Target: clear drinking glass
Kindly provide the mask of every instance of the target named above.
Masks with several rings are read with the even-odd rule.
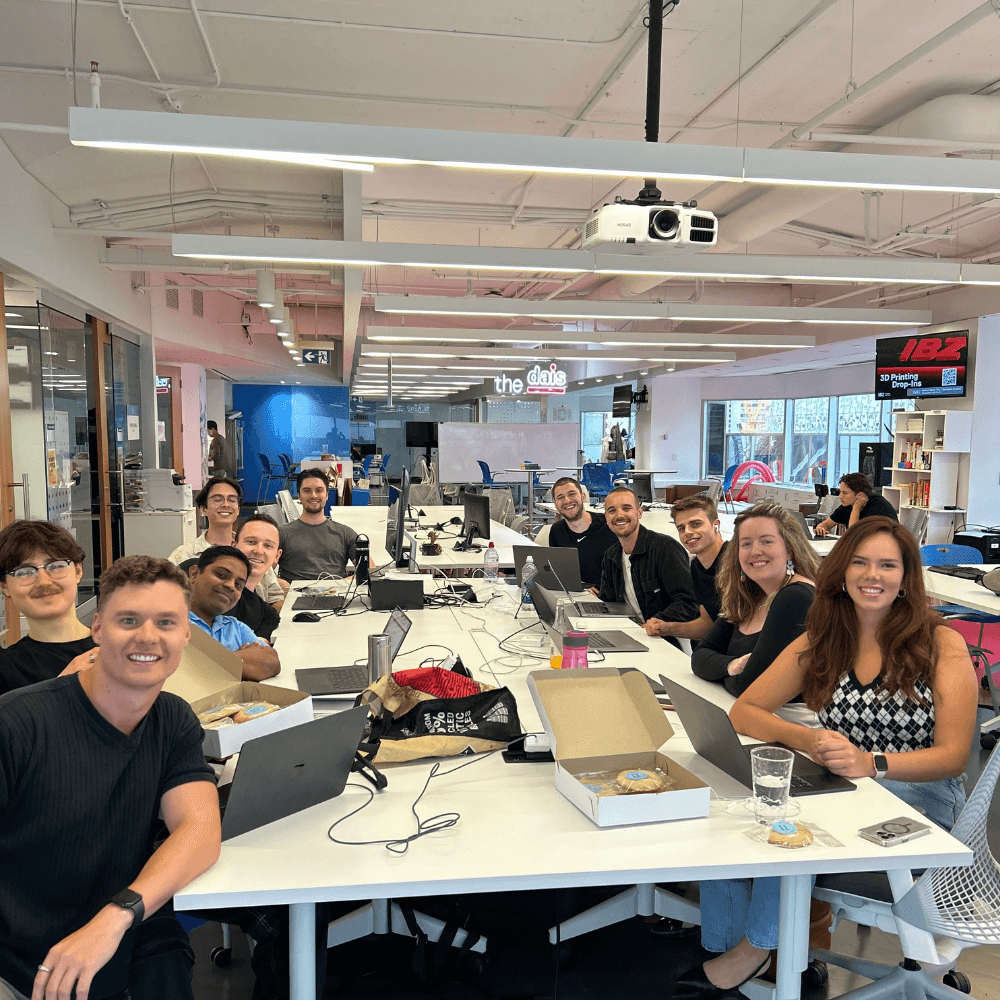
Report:
[[[775,821],[783,819],[786,813],[794,756],[791,750],[771,745],[751,748],[751,760],[754,802],[754,813],[756,821],[763,825],[769,825]]]

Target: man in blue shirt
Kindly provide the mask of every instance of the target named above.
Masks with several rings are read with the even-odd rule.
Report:
[[[242,679],[248,681],[262,681],[279,674],[280,664],[276,651],[260,638],[246,625],[228,614],[238,601],[250,572],[249,560],[245,554],[233,546],[213,546],[202,552],[196,564],[190,567],[191,597],[190,621],[240,657],[243,663]]]

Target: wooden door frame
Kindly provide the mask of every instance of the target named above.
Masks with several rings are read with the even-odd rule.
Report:
[[[94,388],[96,435],[96,455],[91,455],[92,469],[96,469],[98,480],[98,498],[100,564],[103,572],[113,564],[113,553],[110,499],[110,461],[107,417],[105,347],[112,343],[107,323],[89,315],[87,319],[92,331],[92,377]]]
[[[155,367],[156,376],[169,377],[171,381],[170,395],[171,401],[171,416],[172,456],[174,471],[183,479],[184,475],[182,438],[181,387],[181,371],[179,367],[158,363]]]

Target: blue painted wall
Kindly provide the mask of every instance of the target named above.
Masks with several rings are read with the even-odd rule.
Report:
[[[275,472],[282,471],[278,453],[288,453],[296,463],[308,456],[331,453],[346,457],[350,450],[349,392],[348,387],[297,386],[236,384],[233,388],[233,407],[244,414],[244,474],[243,487],[248,500],[255,500],[262,473],[262,464],[258,456],[262,452],[271,463]],[[272,500],[282,484],[274,481],[267,489],[265,496]]]

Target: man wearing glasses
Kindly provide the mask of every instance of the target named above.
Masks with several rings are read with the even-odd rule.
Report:
[[[49,522],[17,520],[0,532],[0,589],[27,621],[29,634],[5,649],[0,648],[0,694],[90,666],[98,655],[89,628],[78,620],[76,609],[77,587],[83,572],[84,551],[67,531]]]
[[[217,545],[233,546],[235,542],[235,532],[243,496],[241,486],[232,479],[216,477],[209,480],[195,498],[197,509],[208,518],[208,529],[194,541],[177,547],[169,556],[170,561],[179,566],[187,560],[199,557],[207,548]],[[273,568],[268,568],[254,591],[265,601],[279,611],[288,587],[282,584]]]

